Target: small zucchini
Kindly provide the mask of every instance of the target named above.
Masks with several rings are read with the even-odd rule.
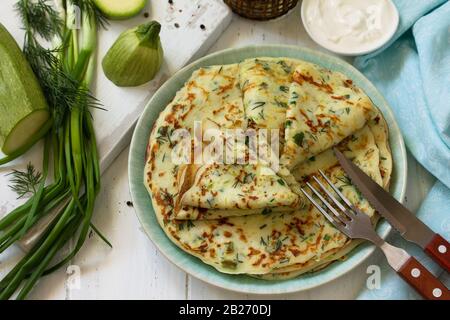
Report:
[[[125,87],[139,86],[152,80],[160,69],[163,61],[163,51],[159,35],[162,26],[156,21],[151,21],[126,31],[121,34],[106,54],[102,61],[103,71],[108,79],[118,86]]]

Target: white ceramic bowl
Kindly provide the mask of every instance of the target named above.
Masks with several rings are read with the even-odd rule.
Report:
[[[395,33],[397,29],[399,22],[399,14],[397,9],[394,3],[390,0],[386,0],[393,11],[394,15],[389,25],[382,26],[386,29],[382,37],[370,44],[370,46],[358,47],[356,46],[352,48],[350,47],[343,49],[338,46],[317,37],[315,32],[311,28],[307,21],[307,11],[306,9],[310,2],[319,0],[303,0],[301,7],[301,16],[302,22],[306,31],[313,41],[328,50],[341,55],[350,56],[354,56],[367,54],[372,52],[382,47],[391,40]]]

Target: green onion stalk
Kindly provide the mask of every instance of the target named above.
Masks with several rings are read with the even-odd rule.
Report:
[[[25,29],[24,52],[44,91],[52,116],[47,125],[49,127],[44,137],[43,160],[42,173],[34,186],[32,195],[25,203],[12,211],[0,220],[0,254],[23,237],[35,226],[46,218],[50,221],[41,235],[31,248],[0,282],[0,299],[8,299],[16,295],[16,299],[24,299],[41,276],[48,274],[66,264],[79,251],[91,229],[110,245],[91,223],[96,198],[100,189],[100,176],[99,159],[92,117],[90,109],[99,105],[89,91],[95,73],[97,37],[97,26],[103,23],[102,17],[91,0],[65,0],[60,3],[64,14],[60,14],[45,0],[21,0],[16,4]],[[80,8],[81,29],[73,28],[73,6]],[[37,42],[41,38],[60,42],[55,49],[46,49]],[[20,187],[27,189],[28,180],[22,180],[19,174],[15,182]]]

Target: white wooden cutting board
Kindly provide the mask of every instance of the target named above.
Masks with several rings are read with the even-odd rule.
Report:
[[[182,67],[192,60],[204,54],[226,28],[231,20],[231,10],[220,0],[150,0],[148,5],[139,16],[125,21],[111,21],[107,29],[99,31],[99,39],[98,58],[99,62],[121,32],[147,21],[156,20],[162,24],[161,39],[164,51],[164,63],[160,72],[152,82],[135,88],[118,88],[104,76],[100,63],[97,69],[97,78],[94,94],[108,111],[93,110],[95,127],[100,151],[102,172],[107,168],[123,148],[129,144],[133,128],[148,100],[164,81]],[[38,145],[21,158],[8,165],[0,167],[0,218],[19,203],[15,195],[8,187],[8,174],[13,168],[23,169],[31,160],[38,168],[41,164],[42,146]],[[24,33],[21,28],[21,24],[13,6],[18,0],[1,0],[0,7],[0,21],[9,31],[20,45],[22,45]],[[0,256],[0,263],[5,260]]]

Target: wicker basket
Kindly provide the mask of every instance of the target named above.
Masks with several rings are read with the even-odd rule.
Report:
[[[267,20],[275,18],[283,15],[296,6],[299,0],[224,0],[225,3],[230,6],[233,11],[238,14],[244,17],[257,20]]]

